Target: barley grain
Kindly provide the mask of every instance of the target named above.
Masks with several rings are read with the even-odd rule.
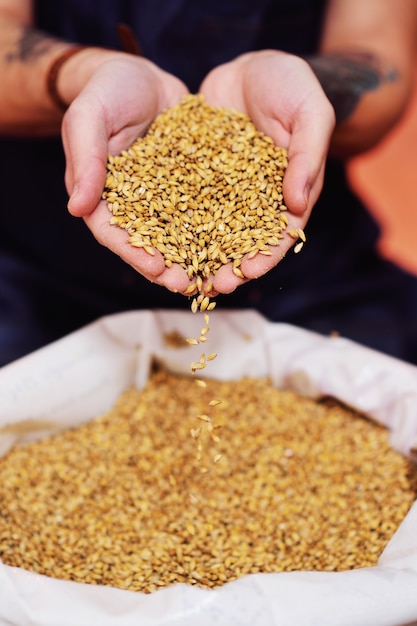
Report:
[[[333,401],[313,401],[273,387],[268,379],[245,379],[229,382],[211,380],[208,389],[195,389],[194,379],[155,371],[143,390],[129,389],[122,395],[112,410],[84,425],[33,443],[15,446],[0,462],[0,555],[3,563],[60,579],[112,586],[146,593],[180,582],[211,588],[253,572],[273,572],[303,570],[337,571],[376,565],[378,557],[415,500],[417,489],[417,468],[390,447],[386,430]],[[206,450],[200,440],[206,436],[203,429],[190,438],[189,417],[206,414],[205,408],[215,395],[225,400],[215,409],[223,434],[216,451]],[[195,442],[201,444],[197,452],[202,458],[196,459]]]
[[[241,278],[240,261],[256,245],[278,245],[287,224],[281,213],[287,209],[283,203],[282,190],[283,177],[287,166],[287,153],[285,149],[275,146],[271,139],[256,129],[247,114],[208,105],[201,94],[187,96],[175,106],[162,112],[154,121],[145,136],[137,139],[129,148],[117,156],[108,156],[107,177],[103,194],[112,215],[110,222],[128,231],[130,244],[144,248],[150,255],[153,246],[157,247],[163,256],[167,265],[178,263],[185,269],[190,280],[195,279],[198,293],[202,291],[203,281],[214,275],[221,266],[234,260],[234,272]],[[168,252],[166,245],[168,238],[172,249]]]

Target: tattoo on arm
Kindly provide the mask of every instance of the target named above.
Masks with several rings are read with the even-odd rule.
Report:
[[[8,53],[5,57],[6,63],[21,62],[29,62],[38,58],[47,52],[52,46],[55,40],[48,35],[40,31],[26,28],[22,32],[21,37],[17,40],[16,45],[14,50]]]
[[[334,108],[336,116],[336,122],[339,124],[345,121],[354,111],[365,93],[377,90],[383,83],[398,81],[398,72],[394,69],[383,69],[377,58],[370,54],[350,54],[332,54],[307,57],[306,60],[312,68]]]

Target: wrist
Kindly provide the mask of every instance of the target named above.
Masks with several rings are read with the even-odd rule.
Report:
[[[47,91],[52,102],[58,109],[65,111],[68,107],[68,102],[63,97],[60,90],[58,88],[58,82],[60,75],[60,73],[65,63],[76,54],[85,49],[85,46],[73,46],[68,48],[67,48],[56,57],[55,57],[49,67],[46,78],[46,83]]]
[[[83,88],[95,70],[108,56],[110,52],[109,50],[80,45],[72,45],[61,52],[51,63],[47,72],[46,79],[46,86],[49,97],[55,108],[63,112],[67,109]]]

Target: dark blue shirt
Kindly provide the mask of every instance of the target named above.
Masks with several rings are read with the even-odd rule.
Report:
[[[116,0],[41,0],[35,2],[37,25],[48,32],[81,43],[119,48],[120,44],[116,31],[117,23],[126,23],[132,28],[145,56],[184,81],[191,91],[195,91],[208,71],[219,64],[230,60],[244,52],[266,48],[279,48],[298,54],[313,52],[317,46],[325,1],[320,0]]]

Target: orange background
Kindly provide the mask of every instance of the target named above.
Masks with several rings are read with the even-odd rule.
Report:
[[[416,85],[410,105],[399,123],[386,139],[373,150],[353,160],[349,165],[349,174],[352,186],[363,199],[368,208],[380,222],[382,229],[380,249],[385,256],[417,275],[417,70],[416,72]]]

